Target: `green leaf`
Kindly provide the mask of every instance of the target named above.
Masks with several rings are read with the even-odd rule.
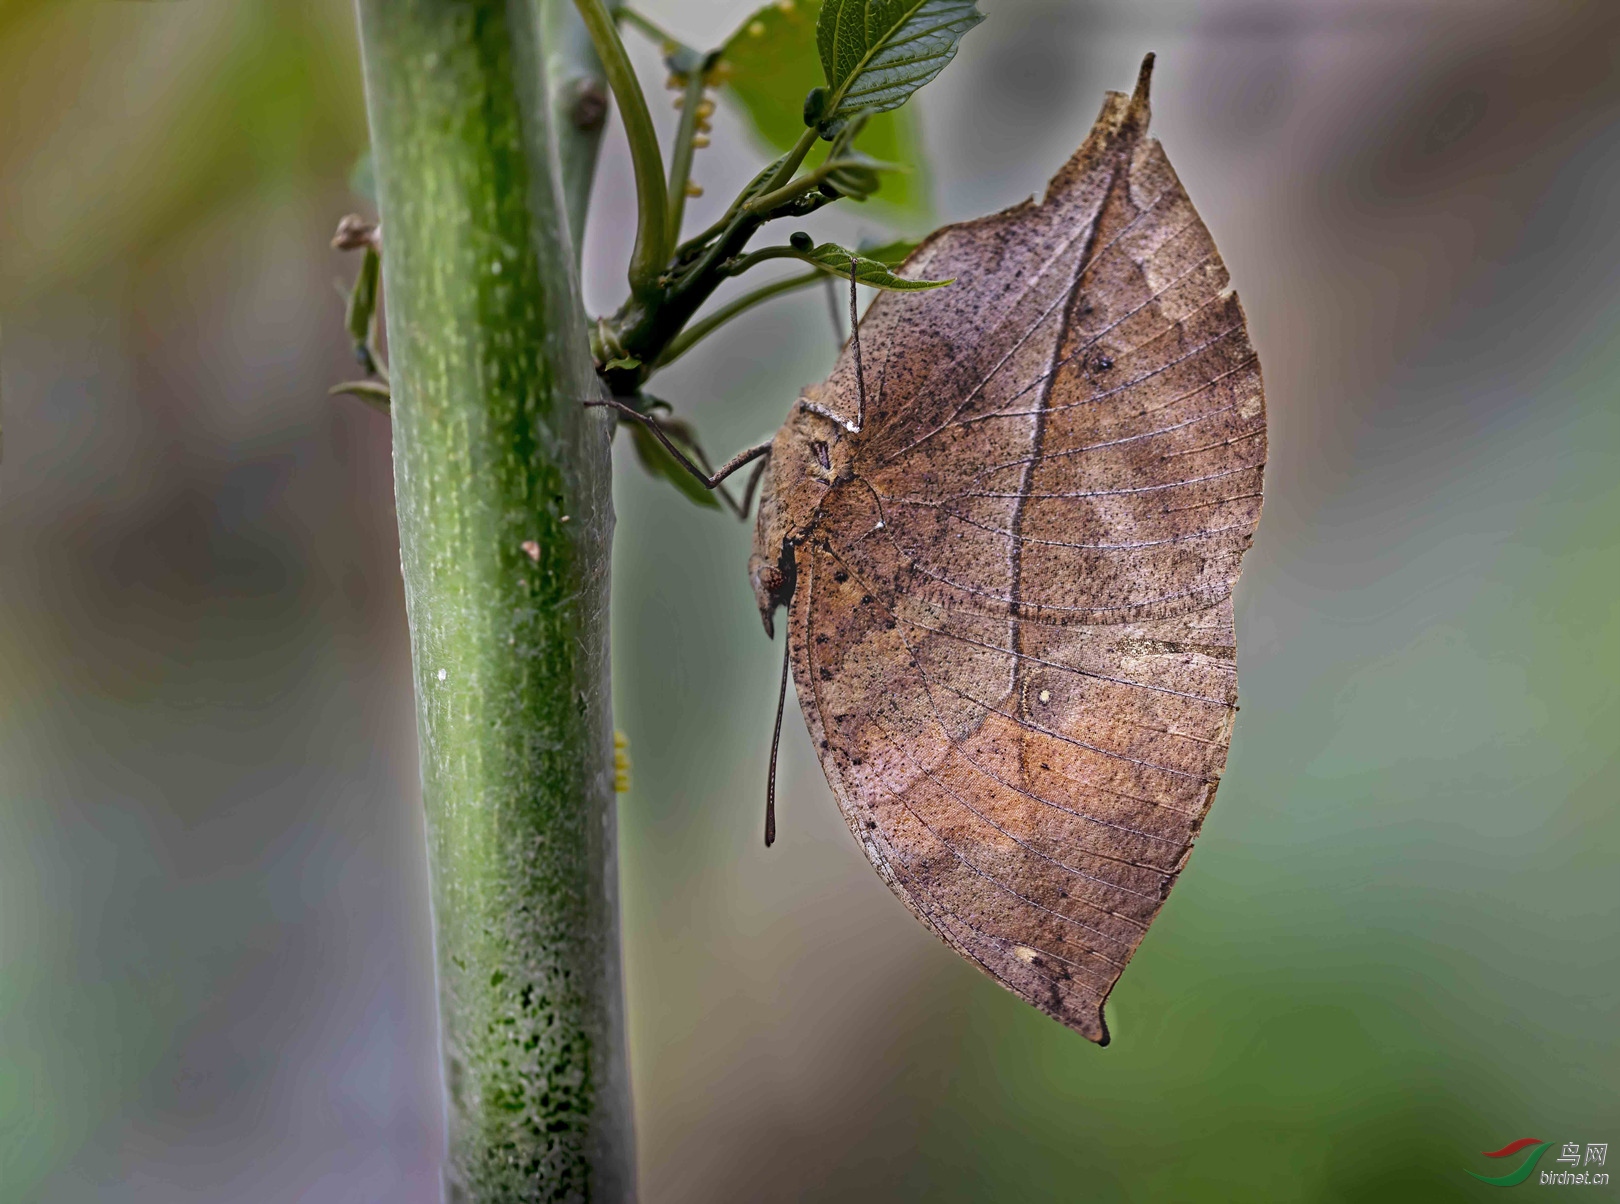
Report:
[[[353,288],[350,293],[346,319],[346,325],[351,338],[357,347],[369,344],[376,312],[380,277],[380,258],[374,246],[368,245],[363,248],[363,259]]]
[[[826,182],[844,196],[860,202],[868,200],[877,193],[882,183],[881,173],[893,173],[899,170],[898,165],[882,162],[858,153],[846,157],[844,166],[836,167],[827,173]]]
[[[809,90],[823,82],[815,41],[816,20],[821,10],[821,0],[796,0],[791,5],[768,4],[749,17],[724,44],[715,76],[726,99],[741,110],[756,137],[772,155],[787,151],[804,132],[803,105]],[[887,176],[867,206],[903,228],[927,228],[933,221],[930,184],[916,110],[908,108],[875,115],[860,136],[862,150],[880,160],[905,164],[911,171]]]
[[[828,86],[832,89],[824,121],[849,116],[858,110],[886,111],[902,105],[913,93],[936,77],[955,54],[961,38],[983,19],[972,0],[826,0],[817,22],[817,47]]]
[[[388,386],[376,381],[348,381],[331,387],[328,391],[329,396],[349,395],[360,399],[385,413],[390,412],[391,394]]]
[[[664,478],[691,501],[705,508],[719,509],[719,499],[675,460],[644,424],[633,420],[626,423],[630,428],[634,450],[644,469],[651,475]],[[684,424],[674,419],[664,418],[659,420],[665,432],[690,457],[702,465],[704,461]]]
[[[889,264],[877,258],[860,255],[833,243],[824,243],[803,252],[793,251],[793,256],[845,280],[849,279],[852,259],[855,265],[856,282],[875,288],[892,291],[913,291],[943,287],[950,284],[954,280],[928,280],[908,279],[895,275]]]

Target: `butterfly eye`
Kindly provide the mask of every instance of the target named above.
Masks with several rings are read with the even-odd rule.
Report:
[[[830,460],[828,446],[824,441],[817,440],[812,443],[811,447],[817,461],[822,469],[830,471]]]

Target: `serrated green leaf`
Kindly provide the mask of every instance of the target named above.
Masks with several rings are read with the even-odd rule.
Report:
[[[808,91],[824,82],[816,48],[815,30],[822,0],[796,0],[791,5],[768,4],[749,17],[725,43],[715,75],[726,98],[741,110],[756,137],[773,155],[788,151],[803,132],[803,104]],[[917,115],[912,108],[876,114],[859,137],[862,150],[878,159],[907,165],[909,173],[889,175],[869,201],[868,211],[875,208],[903,228],[925,228],[932,222],[931,189]]]
[[[939,74],[955,54],[962,36],[983,19],[972,0],[826,0],[817,22],[817,48],[831,95],[826,111],[827,121],[862,110],[881,112],[898,107]]]
[[[823,243],[804,252],[793,251],[793,256],[846,281],[849,277],[853,259],[857,283],[889,291],[915,291],[942,287],[951,284],[954,280],[928,280],[908,279],[895,275],[890,265],[876,258],[860,255],[834,243]]]
[[[718,498],[672,457],[668,451],[643,423],[631,421],[626,424],[630,427],[632,442],[638,460],[650,475],[664,478],[692,502],[706,508],[717,509],[721,506]],[[684,442],[679,436],[678,430],[671,430],[671,420],[662,420],[665,431],[678,445]],[[683,448],[690,457],[694,448],[688,446]]]

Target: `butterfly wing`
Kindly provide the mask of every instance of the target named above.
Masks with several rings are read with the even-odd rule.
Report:
[[[868,419],[853,448],[853,476],[830,489],[798,547],[790,630],[796,684],[812,735],[847,822],[890,887],[937,934],[1020,996],[1098,1043],[1108,1040],[1101,1007],[1185,863],[1224,767],[1237,695],[1231,592],[1258,516],[1266,434],[1260,371],[1222,261],[1158,144],[1146,138],[1146,68],[1135,98],[1111,94],[1089,141],[1054,180],[1044,201],[940,231],[907,266],[958,282],[937,295],[882,294],[861,323],[869,389]],[[853,414],[851,364],[841,361],[823,396]]]

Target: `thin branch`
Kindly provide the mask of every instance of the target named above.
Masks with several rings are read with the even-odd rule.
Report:
[[[673,243],[679,239],[688,192],[690,173],[699,133],[699,125],[703,118],[702,105],[704,101],[705,78],[701,65],[688,73],[682,100],[683,105],[672,150],[668,194],[669,216],[667,226],[669,240]]]
[[[690,325],[671,341],[653,366],[660,368],[672,363],[699,341],[727,322],[766,300],[813,284],[824,275],[820,270],[813,270],[807,273],[778,280],[739,297],[703,319]]]
[[[757,215],[746,211],[750,194],[757,195],[774,191],[790,178],[813,146],[817,136],[815,129],[807,129],[789,152],[776,161],[768,175],[756,176],[733,202],[714,241],[678,283],[678,287],[685,288],[713,273],[720,267],[724,249],[731,237],[747,222],[760,220]],[[687,246],[697,242],[693,240]]]
[[[783,204],[787,204],[816,189],[827,176],[818,168],[748,202],[742,207],[742,211],[750,215],[763,215]]]
[[[651,39],[660,43],[661,50],[667,54],[673,51],[690,48],[644,15],[626,6],[619,6],[616,11],[618,17]]]
[[[737,196],[722,216],[708,228],[677,246],[673,258],[678,262],[705,248],[711,241],[725,233],[729,226],[757,185],[761,185],[768,175],[774,173],[775,163],[758,172]]]
[[[762,180],[758,175],[734,200],[723,220],[724,225],[719,234],[676,284],[678,289],[686,289],[710,276],[735,274],[730,271],[720,271],[726,254],[727,244],[749,223],[760,223],[761,216],[748,210],[749,196],[773,192],[790,179],[814,144],[818,135],[814,129],[806,129],[792,148],[774,164],[769,175]]]
[[[623,119],[633,163],[638,205],[638,228],[629,270],[631,292],[644,295],[656,288],[657,279],[666,264],[671,243],[667,229],[668,207],[662,158],[646,100],[611,15],[602,0],[575,0],[599,57]]]
[[[666,228],[667,241],[672,244],[679,240],[688,190],[692,162],[704,117],[701,107],[704,97],[706,69],[710,67],[715,56],[706,56],[683,42],[641,13],[621,5],[615,11],[619,18],[659,44],[666,61],[676,75],[685,74],[686,82],[681,102],[682,113],[671,151],[671,160],[667,190],[669,215]]]
[[[724,275],[729,276],[739,275],[761,262],[782,258],[799,258],[799,252],[788,246],[771,246],[737,257],[724,266]]]
[[[815,128],[807,128],[787,154],[782,159],[779,166],[762,191],[768,192],[777,188],[791,178],[808,154],[819,136]]]
[[[770,211],[789,203],[820,185],[838,171],[847,168],[862,168],[876,170],[896,170],[894,165],[875,160],[841,157],[826,159],[810,171],[771,191],[758,195],[743,206],[744,211],[756,215],[769,215]]]

